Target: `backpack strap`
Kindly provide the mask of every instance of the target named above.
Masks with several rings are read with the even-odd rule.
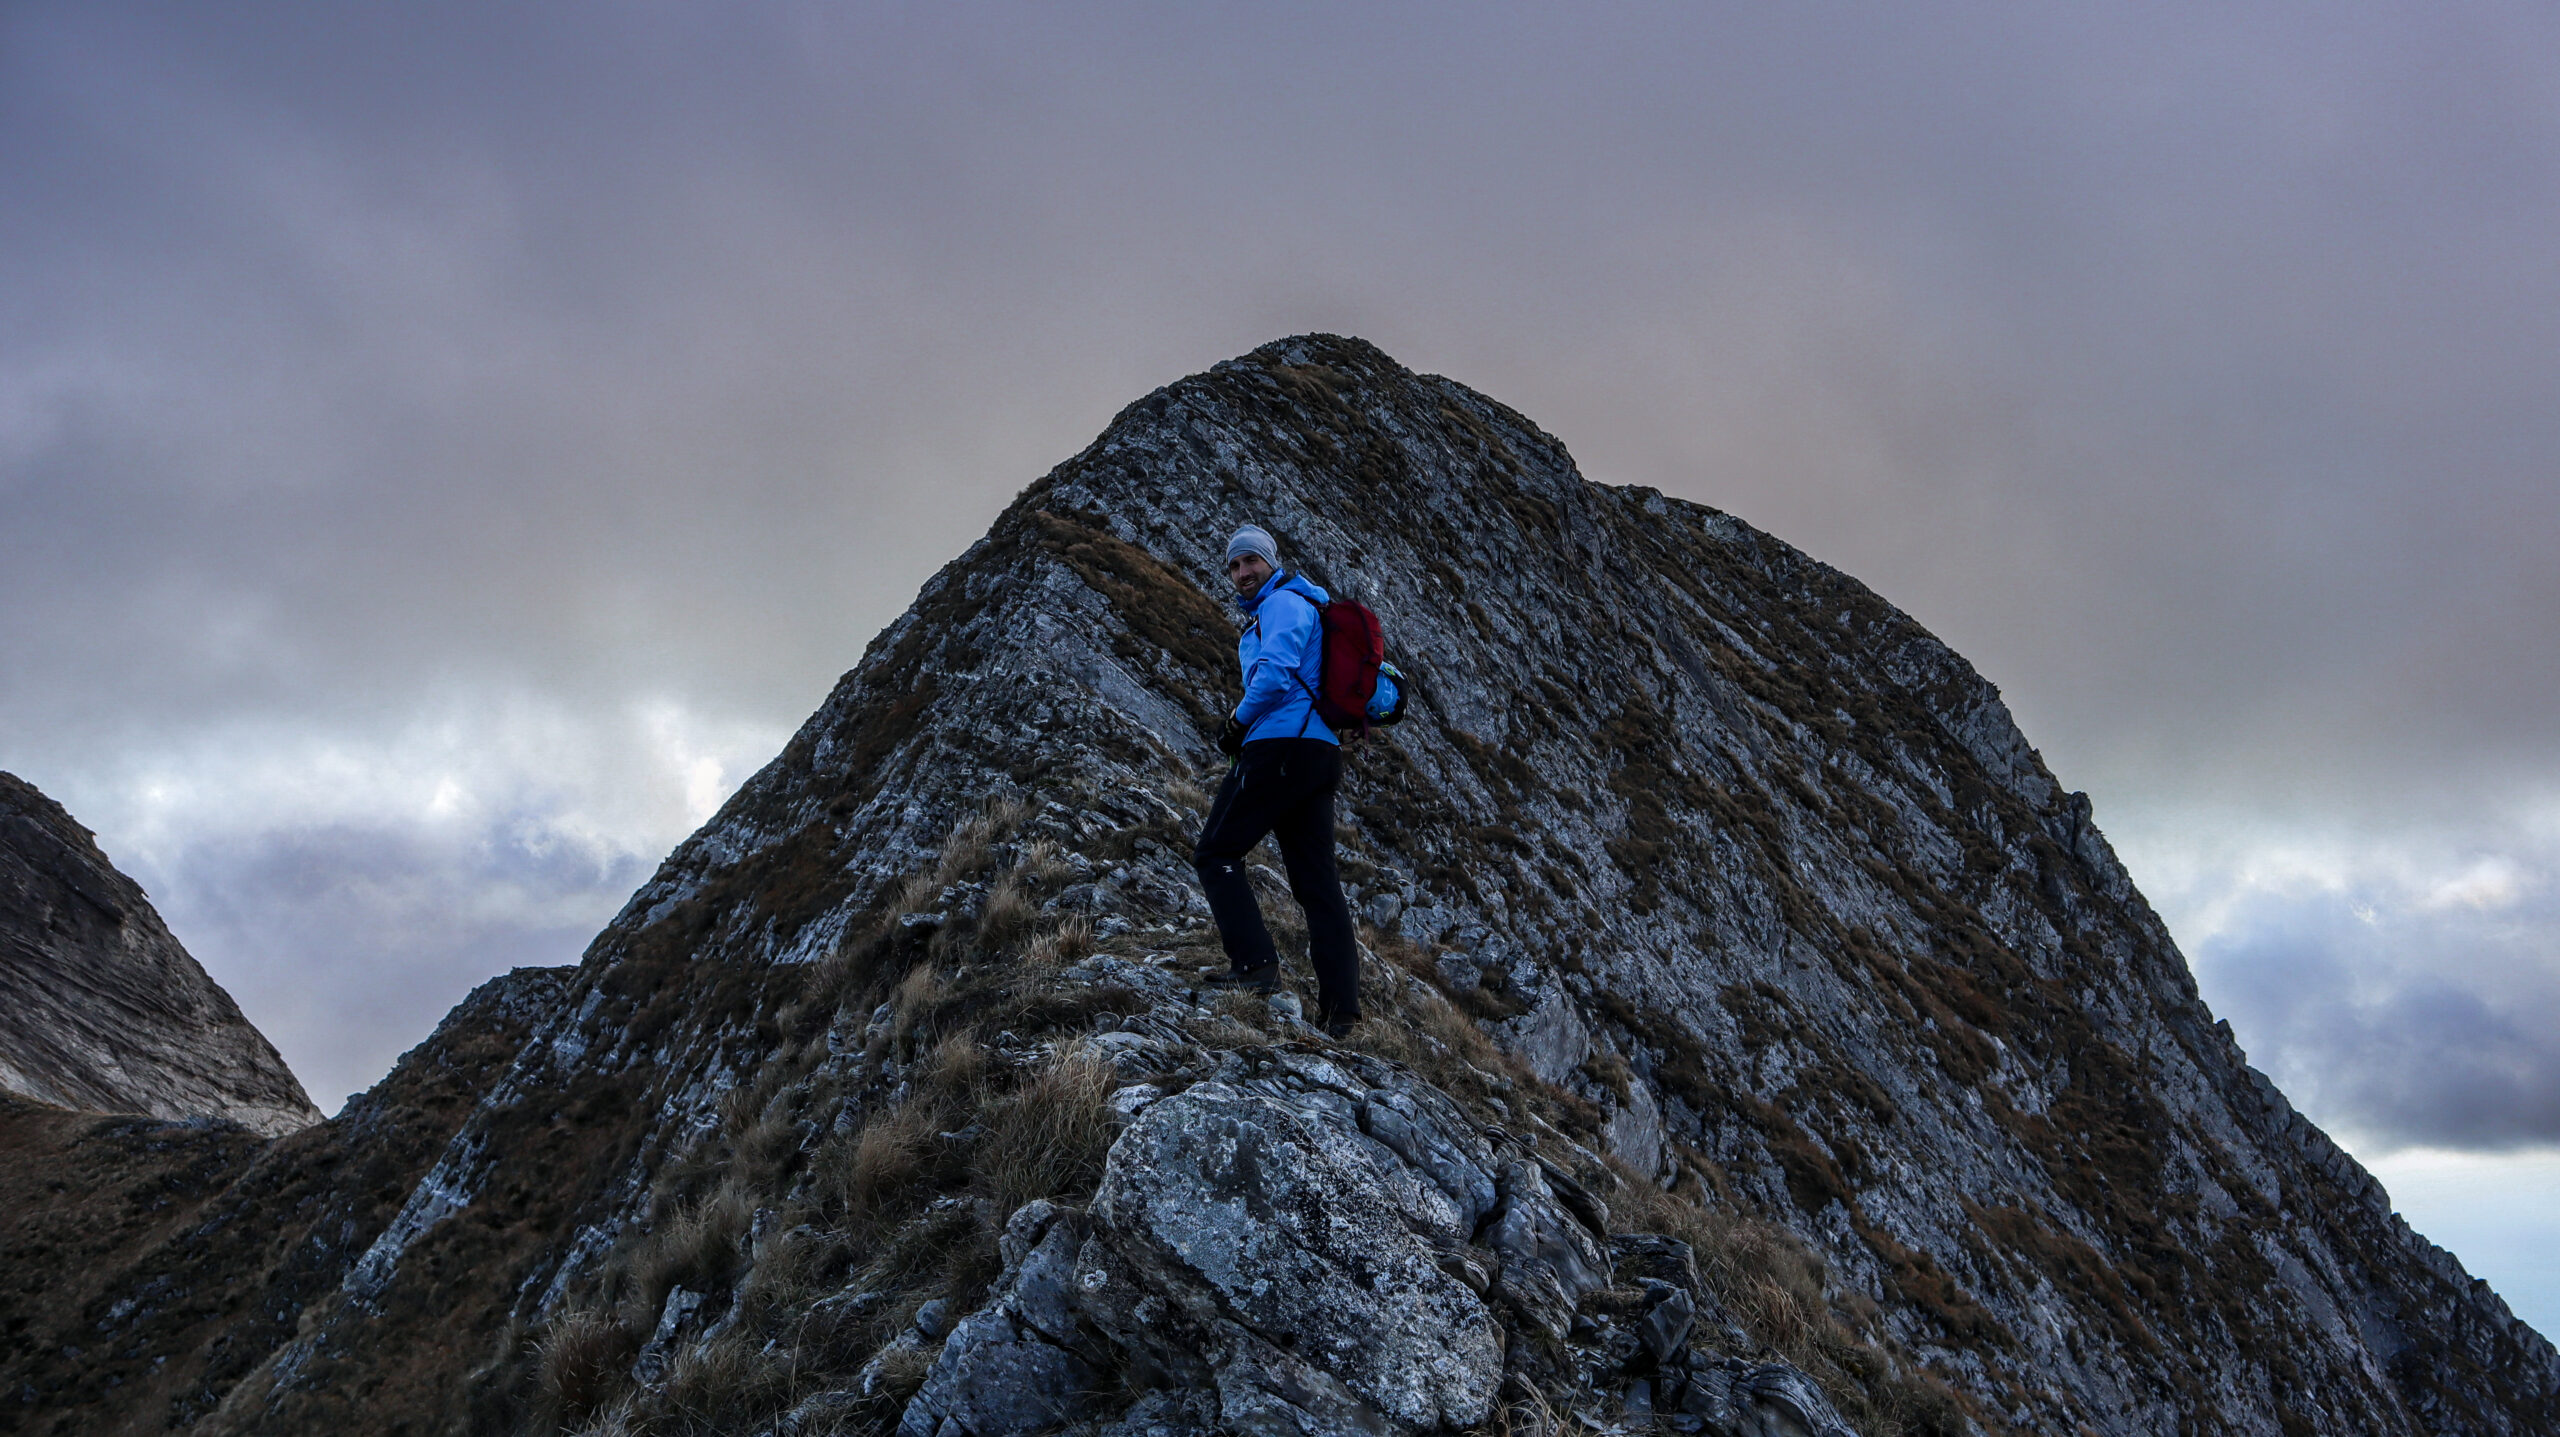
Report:
[[[1320,697],[1316,691],[1308,686],[1299,668],[1293,667],[1287,672],[1309,698],[1309,710],[1296,737],[1303,739],[1309,727],[1317,716],[1317,709],[1320,705]],[[1316,611],[1316,624],[1313,639],[1319,662],[1320,678],[1324,659],[1325,634],[1323,620],[1328,604],[1307,600]],[[1288,578],[1297,577],[1292,573]]]

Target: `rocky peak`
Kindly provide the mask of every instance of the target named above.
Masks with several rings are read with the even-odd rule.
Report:
[[[786,747],[636,893],[570,978],[524,989],[509,1057],[445,1082],[468,1102],[391,1209],[346,1224],[293,1330],[173,1362],[211,1432],[377,1425],[540,1431],[900,1432],[905,1437],[1446,1431],[2520,1433],[2551,1429],[2560,1358],[2397,1217],[2372,1182],[2246,1065],[2101,835],[1970,666],[1860,584],[1712,508],[1582,480],[1560,443],[1500,404],[1345,338],[1286,339],[1147,396],[1022,496],[887,629]],[[1305,1026],[1303,994],[1212,996],[1196,981],[1219,957],[1186,851],[1223,764],[1208,740],[1236,695],[1222,541],[1243,520],[1271,528],[1291,565],[1376,608],[1420,695],[1413,717],[1352,755],[1340,814],[1344,871],[1362,915],[1369,1021],[1340,1043]],[[0,1376],[38,1394],[97,1392],[94,1368],[53,1357]],[[1285,951],[1300,948],[1276,872],[1257,875]]]
[[[274,1048],[167,930],[138,885],[110,864],[90,833],[32,785],[0,772],[0,1089],[68,1108],[172,1118],[208,1117],[232,1120],[271,1137],[315,1123],[321,1116]]]

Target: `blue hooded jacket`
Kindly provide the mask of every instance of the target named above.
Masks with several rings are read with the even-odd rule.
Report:
[[[1330,598],[1326,591],[1299,575],[1285,571],[1274,574],[1254,595],[1236,599],[1247,620],[1237,646],[1245,692],[1233,716],[1247,728],[1246,742],[1276,738],[1310,738],[1338,744],[1340,740],[1314,711],[1313,694],[1320,685],[1323,647],[1318,606]]]

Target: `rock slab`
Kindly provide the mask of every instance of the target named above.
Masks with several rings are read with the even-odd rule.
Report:
[[[1560,1328],[1576,1299],[1611,1278],[1605,1239],[1576,1215],[1537,1162],[1474,1129],[1449,1097],[1397,1065],[1358,1054],[1231,1053],[1217,1078],[1147,1104],[1114,1143],[1090,1213],[1034,1202],[1012,1216],[1003,1245],[1007,1271],[987,1303],[953,1330],[901,1424],[902,1437],[1023,1437],[1071,1422],[1128,1421],[1104,1411],[1095,1373],[1127,1373],[1140,1383],[1215,1396],[1217,1424],[1242,1433],[1378,1435],[1471,1427],[1491,1416],[1505,1376],[1504,1317]]]

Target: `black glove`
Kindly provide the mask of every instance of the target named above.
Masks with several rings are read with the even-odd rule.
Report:
[[[1247,735],[1247,728],[1231,715],[1226,719],[1219,732],[1216,742],[1220,751],[1231,757],[1239,757]]]

